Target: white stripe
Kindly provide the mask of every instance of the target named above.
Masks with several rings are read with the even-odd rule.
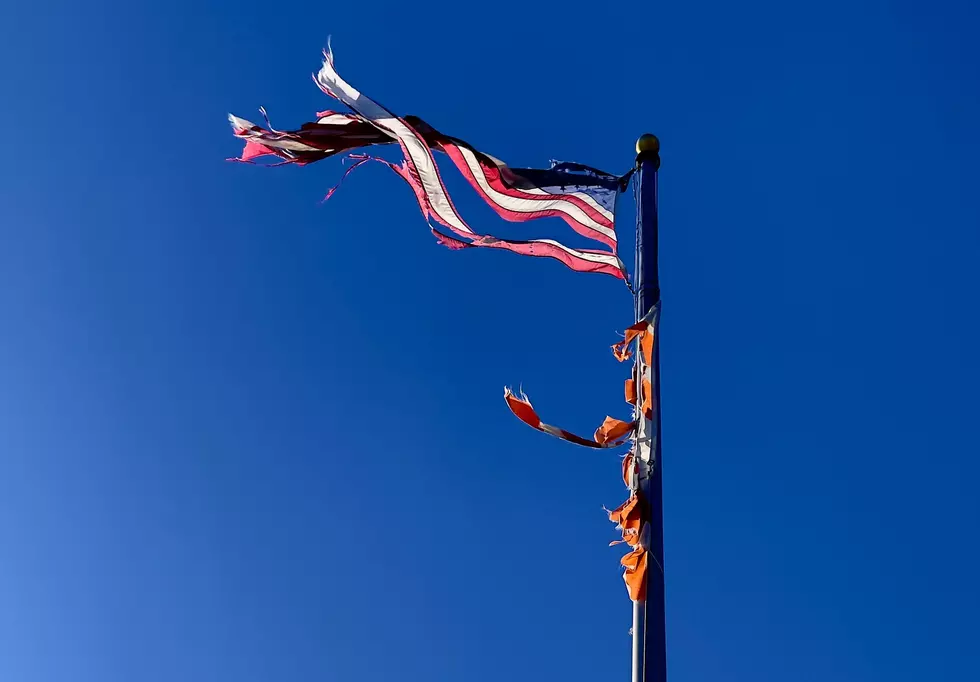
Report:
[[[232,126],[237,131],[245,131],[258,126],[245,119],[236,116],[232,114],[228,114],[228,119]]]
[[[527,213],[544,210],[556,210],[566,214],[576,221],[616,242],[616,236],[615,231],[597,222],[580,207],[546,192],[541,193],[555,198],[548,200],[524,199],[502,194],[489,185],[482,167],[473,151],[463,146],[454,145],[462,154],[472,174],[481,188],[494,202],[508,210],[519,213]]]
[[[599,212],[611,222],[614,220],[614,214],[596,201],[593,197],[585,193],[577,192],[571,192],[562,194],[566,196],[573,196],[578,198],[589,204],[593,208]],[[513,188],[519,191],[534,195],[554,196],[553,194],[539,188],[526,189],[522,188]]]
[[[355,119],[347,115],[339,113],[332,113],[329,115],[318,119],[317,123],[321,125],[347,125],[355,122]]]
[[[443,186],[429,148],[421,138],[416,134],[400,119],[380,105],[366,97],[341,78],[333,67],[332,58],[328,56],[316,78],[318,83],[325,91],[338,99],[383,131],[394,135],[404,147],[407,155],[417,170],[418,174],[431,209],[446,224],[458,232],[468,235],[475,234],[455,211]]]
[[[563,194],[566,196],[573,196],[582,200],[598,211],[612,223],[614,220],[614,214],[596,201],[593,197],[585,193],[579,192],[571,192]],[[552,194],[539,188],[527,189],[514,187],[515,190],[528,194],[538,196],[553,196]],[[490,157],[501,169],[508,168],[506,164],[492,157]]]

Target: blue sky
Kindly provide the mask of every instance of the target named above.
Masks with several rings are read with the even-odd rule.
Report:
[[[635,137],[648,130],[662,137],[662,338],[669,671],[671,682],[976,680],[980,668],[978,504],[976,256],[980,246],[977,9],[965,2],[542,3],[488,7],[462,3],[69,3],[53,0],[0,7],[5,162],[0,177],[0,677],[15,682],[627,680],[630,611],[603,510],[624,496],[615,456],[577,450],[522,427],[500,401],[503,384],[521,384],[554,422],[587,432],[607,413],[623,415],[621,367],[607,349],[632,315],[630,296],[616,281],[502,253],[450,252],[434,244],[407,188],[380,168],[366,168],[325,206],[318,200],[342,170],[336,159],[307,168],[261,169],[224,162],[239,151],[223,116],[267,106],[275,124],[289,128],[329,105],[309,79],[330,33],[343,76],[394,110],[417,115],[516,166],[568,158],[616,172],[629,169]],[[566,235],[561,222],[504,226],[457,181],[457,206],[474,224],[509,234]],[[632,205],[626,200],[620,218],[628,242]]]

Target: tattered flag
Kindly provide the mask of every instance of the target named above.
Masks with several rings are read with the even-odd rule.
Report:
[[[351,155],[359,161],[345,172],[344,178],[365,160],[381,161],[412,187],[424,216],[452,232],[453,236],[431,229],[441,244],[453,249],[481,247],[504,249],[518,254],[556,259],[575,271],[604,273],[625,280],[625,268],[616,253],[617,244],[614,221],[615,200],[626,179],[578,164],[558,163],[547,169],[515,169],[459,139],[446,136],[415,116],[399,117],[354,88],[336,72],[331,53],[326,53],[324,63],[314,78],[319,88],[351,109],[352,113],[322,111],[315,123],[307,123],[293,131],[278,131],[266,119],[266,128],[236,116],[229,116],[235,135],[245,140],[245,147],[239,161],[252,162],[264,156],[276,156],[282,164],[304,165],[344,152],[383,144],[399,144],[404,157],[400,165],[366,155]],[[432,151],[444,153],[491,208],[507,221],[524,222],[543,217],[559,217],[581,235],[602,244],[603,249],[576,249],[554,239],[509,240],[475,232],[459,215],[443,182]]]

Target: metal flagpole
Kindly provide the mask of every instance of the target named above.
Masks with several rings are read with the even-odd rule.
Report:
[[[644,545],[648,552],[646,602],[634,601],[633,630],[632,682],[666,682],[665,591],[664,587],[662,478],[660,424],[659,339],[655,339],[652,373],[654,423],[641,425],[638,435],[653,438],[650,467],[641,467],[640,485],[646,504],[644,523]],[[637,140],[637,199],[635,290],[634,296],[636,320],[641,320],[660,300],[658,261],[658,178],[660,142],[656,136],[646,133]],[[640,413],[637,418],[647,421]],[[639,367],[640,352],[636,354]]]

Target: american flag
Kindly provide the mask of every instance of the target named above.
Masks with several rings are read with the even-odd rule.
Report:
[[[354,161],[340,180],[369,160],[388,166],[412,187],[422,212],[439,242],[452,249],[484,247],[508,250],[517,254],[557,259],[576,272],[601,272],[626,280],[625,268],[618,256],[614,217],[616,199],[628,179],[575,163],[554,163],[547,169],[512,168],[461,140],[443,134],[416,116],[399,117],[354,88],[335,71],[332,53],[327,52],[322,67],[314,78],[321,90],[348,107],[350,112],[325,111],[318,114],[315,122],[303,124],[298,130],[282,131],[274,129],[263,111],[265,127],[230,114],[229,118],[235,134],[246,142],[239,161],[252,162],[266,156],[278,157],[280,163],[305,165],[346,151]],[[459,214],[442,180],[434,155],[436,151],[446,155],[469,183],[496,213],[508,221],[523,222],[544,217],[559,217],[581,236],[596,241],[601,248],[587,249],[574,248],[554,239],[508,240],[475,231]],[[358,150],[373,146],[397,143],[404,159],[397,164]],[[336,186],[326,194],[329,199]]]

